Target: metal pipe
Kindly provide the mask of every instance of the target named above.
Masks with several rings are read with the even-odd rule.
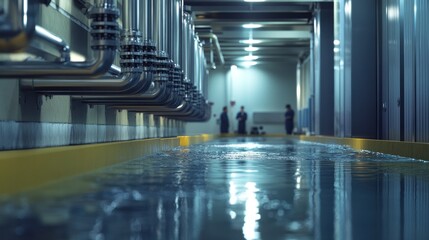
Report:
[[[138,9],[140,9],[140,0],[130,0],[128,1],[123,1],[123,5],[122,9],[123,9],[122,15],[122,19],[124,27],[123,27],[125,31],[138,31],[142,28],[140,28],[140,24],[141,22],[139,18],[140,14],[139,15]]]
[[[185,82],[189,81],[188,70],[188,64],[189,66],[188,57],[189,53],[188,46],[188,39],[189,17],[189,13],[184,12],[182,22],[182,34],[183,32],[182,39],[183,39],[181,47],[183,49],[182,56],[182,62],[181,66],[182,66],[184,76],[183,77]]]
[[[35,21],[38,10],[38,4],[36,1],[22,0],[3,0],[2,8],[3,12],[0,19],[0,52],[14,52],[22,49],[26,47],[29,43],[33,36],[35,29]]]
[[[225,63],[224,57],[219,43],[218,38],[214,33],[199,33],[199,37],[202,38],[210,38],[214,43],[216,48],[217,54],[222,65],[226,64]]]
[[[151,102],[156,103],[163,101],[166,101],[169,96],[167,93],[167,89],[165,85],[160,85],[160,82],[155,82],[153,86],[149,90],[148,92],[143,94],[115,96],[79,96],[80,99],[86,103],[114,105],[119,103],[126,104],[141,104],[146,102],[149,103]]]
[[[184,16],[183,9],[183,0],[175,0],[175,27],[174,25],[175,31],[175,40],[176,38],[174,49],[175,47],[175,58],[173,59],[175,63],[182,67],[183,63],[182,60],[183,48],[182,50],[183,35],[182,20]]]
[[[0,77],[15,77],[27,78],[42,77],[47,78],[51,77],[55,78],[72,77],[96,77],[105,74],[110,68],[114,60],[117,46],[117,34],[118,36],[116,18],[120,15],[113,0],[103,0],[103,6],[109,6],[109,8],[93,8],[90,14],[91,19],[93,19],[92,23],[93,29],[90,31],[93,36],[92,48],[94,52],[94,59],[86,62],[68,62],[64,63],[60,62],[49,63],[43,62],[0,62]]]
[[[146,73],[136,72],[127,72],[129,73],[124,73],[119,77],[114,77],[99,79],[63,79],[56,81],[45,79],[21,79],[20,84],[23,90],[33,91],[41,93],[56,94],[66,95],[73,94],[93,94],[97,95],[118,94],[133,94],[145,91],[148,87],[144,84],[147,80],[152,78],[151,73],[145,72]]]
[[[141,5],[140,3],[140,13],[142,14],[141,21],[141,30],[143,38],[146,42],[147,40],[152,41],[153,39],[153,26],[152,28],[153,14],[152,10],[153,4],[153,0],[143,0]]]
[[[165,0],[155,0],[154,3],[154,20],[153,35],[153,39],[157,47],[160,52],[166,52],[168,47],[167,46],[167,42],[166,38],[168,29],[167,28],[167,1]]]
[[[70,60],[70,48],[69,46],[64,40],[57,36],[40,26],[36,25],[35,28],[35,37],[36,37],[41,40],[53,45],[59,50],[60,54],[60,61],[63,62],[69,62]]]
[[[141,36],[138,28],[139,24],[137,10],[136,0],[125,0],[123,6],[123,13],[124,30],[122,34],[121,53],[124,56],[121,60],[122,74],[117,77],[105,77],[102,79],[65,79],[57,80],[43,79],[21,80],[21,85],[23,89],[31,90],[39,92],[54,94],[75,94],[79,93],[84,94],[102,95],[115,94],[134,94],[146,91],[150,87],[152,76],[152,72],[143,70],[142,63],[139,52],[142,46]],[[106,6],[110,6],[114,2],[106,1]]]
[[[39,77],[49,78],[50,77],[56,79],[66,76],[71,77],[81,76],[80,77],[90,76],[94,77],[102,75],[109,70],[113,62],[116,53],[114,49],[107,49],[100,51],[95,51],[93,60],[85,62],[68,62],[64,63],[58,62],[51,63],[43,62],[0,62],[0,77],[30,78]]]

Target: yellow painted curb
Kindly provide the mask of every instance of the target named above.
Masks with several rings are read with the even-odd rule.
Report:
[[[147,155],[166,150],[179,146],[184,146],[181,144],[187,143],[188,145],[210,140],[212,137],[208,135],[200,135],[196,136],[183,136],[171,138],[152,139],[85,145],[45,148],[24,150],[6,151],[0,151],[0,195],[5,194],[11,194],[27,190],[68,177],[79,175],[85,173],[114,164],[131,160]]]
[[[297,136],[298,139],[308,141],[318,142],[323,143],[334,144],[347,145],[357,150],[365,150],[407,157],[424,160],[429,160],[429,143],[403,142],[399,141],[377,140],[371,139],[349,138],[326,137],[320,136]]]

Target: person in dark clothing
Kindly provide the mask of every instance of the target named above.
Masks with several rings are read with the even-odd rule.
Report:
[[[228,133],[229,131],[229,121],[227,111],[227,106],[223,107],[223,111],[220,116],[220,133]]]
[[[238,121],[238,129],[237,133],[240,134],[246,134],[246,126],[247,114],[244,110],[244,106],[241,106],[240,111],[237,115],[236,118]]]
[[[286,133],[288,134],[292,134],[294,127],[294,113],[293,109],[292,109],[290,104],[287,104],[286,107],[285,119],[285,123]]]

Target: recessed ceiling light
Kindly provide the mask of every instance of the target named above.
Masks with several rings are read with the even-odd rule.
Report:
[[[262,42],[261,40],[249,39],[247,40],[241,40],[238,42],[245,44],[258,44]]]
[[[261,24],[247,23],[249,24],[243,24],[242,27],[245,28],[251,29],[263,27],[262,26]]]
[[[259,50],[259,48],[251,46],[247,47],[246,46],[245,51],[251,52]]]
[[[247,61],[242,63],[241,64],[246,67],[250,67],[255,65],[258,63],[254,61]]]
[[[251,61],[256,60],[260,57],[257,56],[249,55],[245,56],[242,58],[247,61]]]
[[[263,2],[267,0],[265,0],[243,0],[246,2]]]

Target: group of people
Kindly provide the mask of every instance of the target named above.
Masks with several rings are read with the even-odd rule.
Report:
[[[246,126],[247,114],[244,110],[244,106],[241,106],[240,111],[241,112],[237,113],[236,118],[238,121],[238,129],[237,133],[240,134],[246,134]],[[220,117],[220,132],[223,133],[228,133],[229,131],[229,121],[227,111],[227,106],[223,107],[223,111]]]
[[[286,104],[285,121],[285,125],[286,133],[288,134],[292,134],[294,126],[294,117],[295,113],[290,104]],[[236,116],[236,120],[238,121],[238,128],[237,133],[240,134],[246,134],[246,126],[247,114],[244,110],[244,106],[241,106],[239,111]],[[228,111],[227,107],[225,106],[220,116],[220,131],[222,134],[227,133],[229,133],[229,122],[228,115],[227,111]]]

